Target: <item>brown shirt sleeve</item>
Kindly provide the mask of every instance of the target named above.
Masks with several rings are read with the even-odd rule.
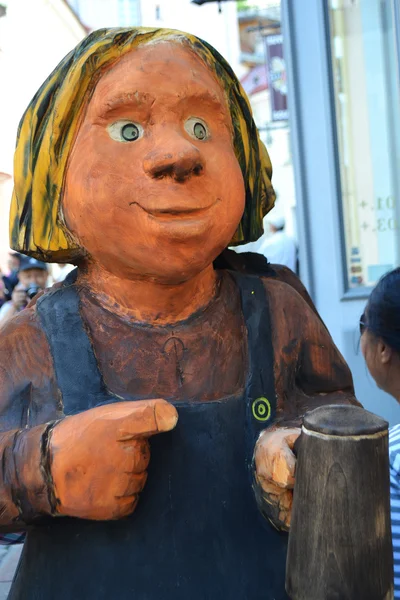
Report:
[[[311,308],[314,312],[318,314],[315,306],[306,288],[303,284],[299,278],[292,270],[287,267],[283,265],[271,264],[270,266],[275,278],[278,280],[287,284],[294,288]]]
[[[48,493],[46,461],[46,432],[51,426],[46,417],[57,418],[57,389],[55,385],[51,358],[47,340],[36,318],[35,306],[25,310],[0,329],[0,455],[1,459],[0,478],[0,531],[20,531],[41,515],[51,513]]]
[[[269,297],[273,336],[275,382],[277,397],[277,409],[278,423],[287,426],[299,426],[305,412],[323,404],[348,403],[360,405],[355,398],[351,372],[315,309],[292,286],[276,280],[265,279],[264,283]]]

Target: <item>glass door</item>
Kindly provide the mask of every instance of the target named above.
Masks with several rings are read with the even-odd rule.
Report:
[[[340,170],[341,196],[341,208],[343,220],[347,282],[347,289],[358,289],[373,286],[382,275],[400,264],[400,135],[400,108],[398,44],[399,40],[398,20],[400,11],[398,0],[328,0],[337,135]]]

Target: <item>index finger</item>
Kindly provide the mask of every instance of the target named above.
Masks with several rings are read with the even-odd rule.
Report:
[[[156,400],[141,401],[137,403],[132,402],[132,410],[129,414],[125,416],[117,430],[117,441],[125,441],[143,437],[149,437],[156,434],[169,431],[175,427],[178,419],[178,415],[174,406],[164,400],[158,399]]]

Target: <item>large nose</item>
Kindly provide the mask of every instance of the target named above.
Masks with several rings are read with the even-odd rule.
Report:
[[[143,165],[146,173],[153,178],[159,178],[170,177],[178,182],[183,182],[194,176],[200,175],[203,171],[205,165],[201,153],[198,148],[183,138],[178,137],[177,139],[167,139],[151,151],[145,156]]]

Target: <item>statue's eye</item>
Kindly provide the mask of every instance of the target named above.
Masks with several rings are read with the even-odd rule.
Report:
[[[138,124],[133,122],[127,121],[118,121],[108,126],[108,131],[111,138],[116,141],[125,142],[133,142],[140,138],[143,134],[143,128]]]
[[[195,117],[190,117],[186,122],[184,126],[186,131],[188,132],[190,136],[200,141],[205,141],[210,137],[210,133],[208,128],[206,124],[202,119]]]

